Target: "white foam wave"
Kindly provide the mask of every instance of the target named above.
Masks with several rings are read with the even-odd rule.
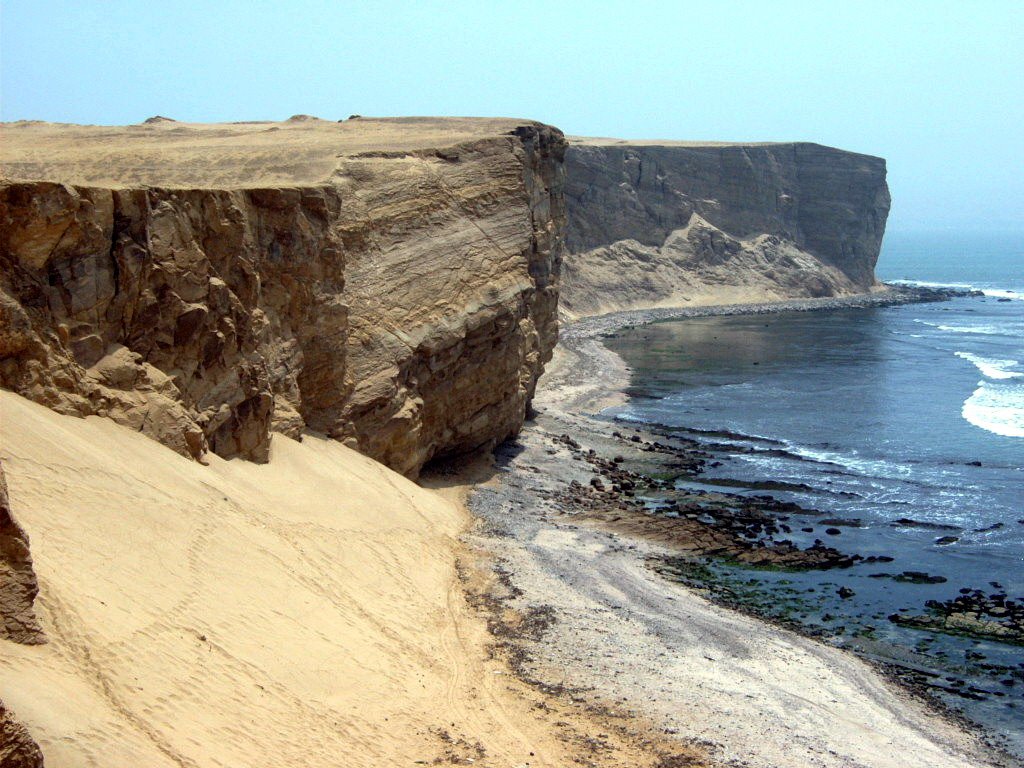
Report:
[[[1009,289],[978,286],[974,284],[957,282],[937,282],[902,279],[888,281],[894,284],[930,288],[944,288],[979,291],[987,297],[1002,298],[1024,301],[1024,292]]]
[[[937,323],[915,318],[913,322],[938,330],[951,333],[973,334],[980,335],[1015,336],[1018,334],[1017,325],[1005,325],[1001,326],[997,325],[980,324],[966,325],[954,325]]]
[[[1004,289],[992,289],[982,288],[982,293],[986,296],[998,298],[1004,298],[1013,300],[1024,301],[1024,293],[1012,290]]]
[[[912,474],[912,469],[908,466],[882,460],[868,459],[826,450],[815,449],[790,443],[786,443],[786,450],[792,453],[819,463],[829,464],[850,470],[858,474],[894,478],[903,477]]]
[[[1003,380],[1017,378],[1024,376],[1024,372],[1009,370],[1011,368],[1018,365],[1018,361],[1007,359],[986,358],[969,352],[957,351],[956,356],[973,363],[983,375],[990,379],[997,380]]]
[[[1010,437],[1024,437],[1024,386],[1014,382],[983,382],[963,404],[962,415],[965,420],[976,426],[998,435]]]
[[[896,279],[887,282],[899,285],[903,285],[916,287],[937,288],[974,289],[973,285],[967,283],[945,282],[924,281],[908,279]]]
[[[972,325],[962,326],[941,324],[933,326],[937,329],[948,332],[987,335],[1004,335],[1004,331],[997,327],[989,325]]]

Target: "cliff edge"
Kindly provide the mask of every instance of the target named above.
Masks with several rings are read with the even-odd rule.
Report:
[[[542,368],[557,339],[556,308],[565,216],[562,201],[564,139],[557,129],[524,120],[434,118],[356,119],[336,123],[301,116],[282,123],[184,124],[165,119],[122,127],[11,123],[0,130],[0,385],[64,414],[107,416],[196,459],[208,452],[266,462],[273,430],[296,438],[306,429],[323,432],[409,476],[432,458],[502,440],[519,430]]]
[[[573,137],[566,155],[567,252],[563,271],[562,306],[571,317],[611,311],[674,305],[728,303],[841,295],[870,291],[875,285],[874,273],[890,204],[884,160],[809,143],[747,144],[680,142],[643,142]]]

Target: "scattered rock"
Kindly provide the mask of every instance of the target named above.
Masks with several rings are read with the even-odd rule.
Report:
[[[959,531],[963,530],[959,526],[925,521],[919,521],[907,518],[901,518],[889,523],[895,527],[903,527],[942,531]]]
[[[892,576],[895,581],[918,584],[939,584],[947,582],[947,578],[942,576],[930,575],[926,572],[914,571],[903,571],[902,573]]]

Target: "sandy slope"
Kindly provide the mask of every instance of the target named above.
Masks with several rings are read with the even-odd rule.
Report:
[[[106,419],[62,417],[10,393],[0,392],[1,450],[15,512],[30,535],[41,590],[37,605],[50,644],[30,647],[5,643],[0,658],[0,696],[42,745],[48,766],[390,766],[454,755],[474,758],[476,766],[563,765],[571,761],[564,738],[549,721],[569,716],[537,705],[498,661],[485,661],[486,629],[464,601],[455,570],[456,538],[467,522],[463,509],[333,441],[308,437],[301,443],[276,436],[269,465],[217,459],[206,468]]]

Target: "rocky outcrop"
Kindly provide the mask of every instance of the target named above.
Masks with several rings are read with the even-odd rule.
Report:
[[[43,768],[44,763],[42,754],[38,746],[27,730],[0,701],[0,766],[7,768]]]
[[[265,461],[273,430],[296,436],[306,429],[322,431],[409,475],[432,458],[504,439],[517,431],[557,337],[556,310],[565,217],[562,200],[564,139],[556,129],[525,121],[420,119],[325,121],[313,120],[201,127],[163,121],[116,129],[28,124],[5,125],[0,193],[0,384],[63,413],[107,416],[198,459],[206,452]]]
[[[28,536],[14,518],[10,506],[8,492],[2,464],[0,464],[0,637],[14,642],[26,644],[37,644],[46,642],[32,605],[39,590],[31,559]]]
[[[567,154],[566,198],[569,217],[562,303],[571,314],[582,315],[614,310],[676,304],[814,297],[870,291],[890,203],[884,160],[809,143],[749,144],[628,143],[613,140],[573,139]]]
[[[30,555],[28,536],[12,515],[3,467],[0,463],[0,637],[10,641],[26,644],[38,644],[46,641],[34,612],[33,603],[39,590]],[[38,746],[27,730],[0,701],[0,766],[15,768],[43,768],[43,758]]]

